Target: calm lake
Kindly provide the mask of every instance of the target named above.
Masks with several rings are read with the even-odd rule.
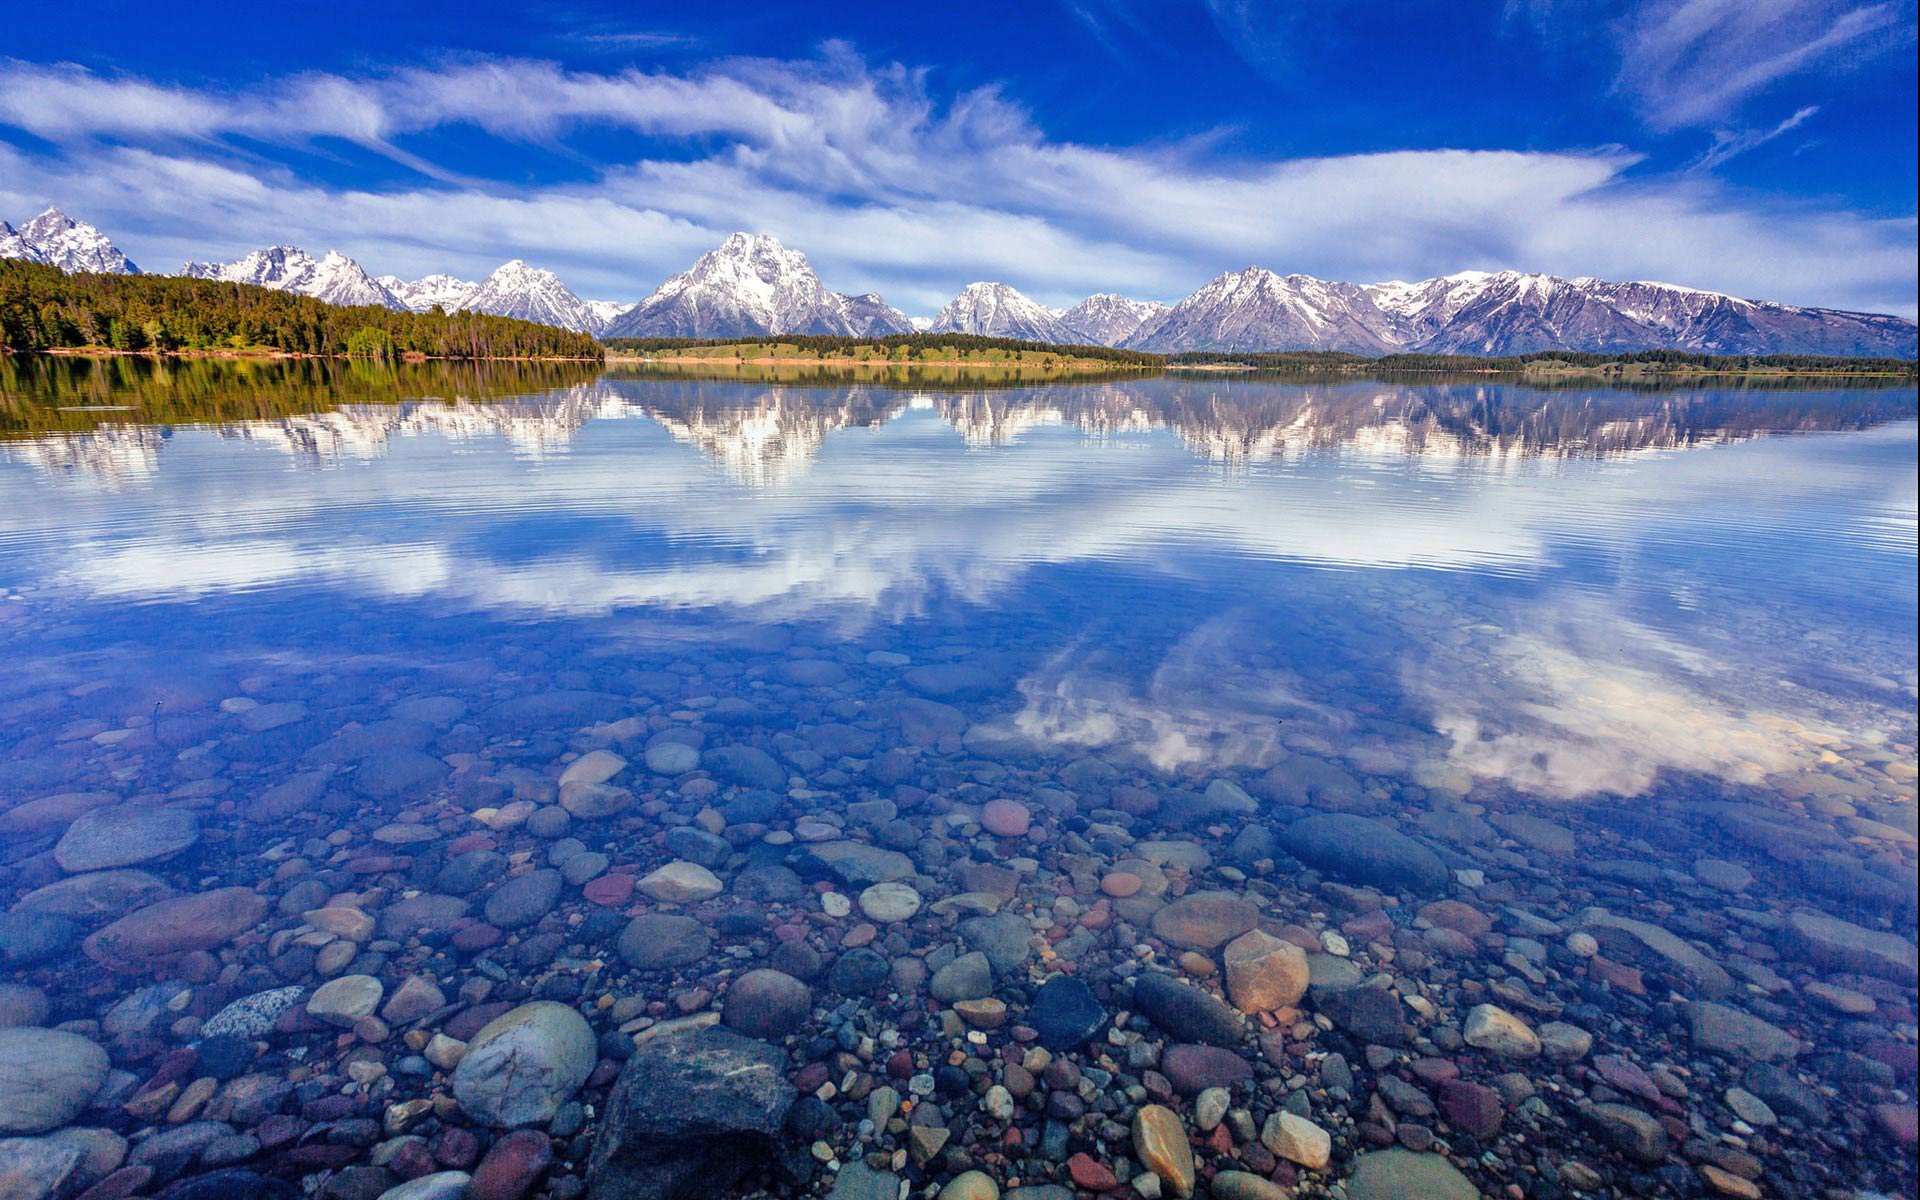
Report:
[[[745,1177],[777,1195],[824,1194],[837,1173],[945,1184],[965,1170],[1064,1186],[1074,1153],[1136,1172],[1125,1099],[1226,1086],[1256,1125],[1284,1105],[1331,1134],[1332,1163],[1195,1136],[1201,1175],[1228,1166],[1277,1180],[1369,1178],[1445,1157],[1484,1195],[1692,1195],[1713,1168],[1787,1196],[1860,1186],[1911,1194],[1915,1018],[1916,389],[1903,385],[1524,386],[1478,378],[1310,379],[1208,374],[1018,381],[959,376],[738,380],[617,368],[0,360],[0,951],[0,1024],[63,1025],[112,1059],[92,1089],[36,1124],[0,1078],[0,1136],[71,1126],[125,1134],[167,1177],[461,1170],[446,1131],[541,1125],[580,1142],[552,1171],[585,1177],[632,1034],[712,1018],[775,1044],[824,1116]],[[480,1047],[486,1022],[531,999],[572,1006],[599,1045],[529,1118],[428,1053],[431,1034]],[[1314,991],[1249,1005],[1219,957],[1255,931],[1304,952]],[[1140,978],[1217,991],[1246,1017],[1239,1066],[1162,1057],[1209,1039]],[[952,1147],[924,1160],[869,1097],[920,1095]],[[217,1018],[214,1080],[191,1112],[172,1111]],[[1066,975],[1101,1015],[1078,1034],[1045,989]],[[348,1137],[327,1130],[449,1093],[450,1106]],[[1042,1046],[1077,1061],[1092,1085],[1018,1067]],[[271,1104],[229,1094],[258,1075],[291,1085]],[[1387,1026],[1342,995],[1387,988]],[[185,1128],[207,1136],[169,1157],[142,1149]],[[1455,1077],[1496,1098],[1478,1128]],[[986,983],[952,983],[972,952],[991,960]],[[1655,1135],[1693,1150],[1635,1155]]]

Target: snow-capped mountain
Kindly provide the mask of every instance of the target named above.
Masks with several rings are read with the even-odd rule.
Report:
[[[1602,352],[1665,349],[1714,354],[1811,353],[1913,357],[1920,342],[1914,323],[1897,317],[1761,303],[1668,284],[1575,279],[1511,271],[1470,271],[1415,283],[1347,284],[1251,268],[1221,275],[1158,318],[1147,322],[1123,344],[1131,348],[1170,353],[1185,351],[1330,350],[1372,355],[1402,351],[1507,356],[1553,349]]]
[[[629,306],[619,302],[582,300],[551,271],[530,266],[520,260],[511,260],[477,283],[439,272],[411,282],[392,275],[379,277],[378,282],[413,312],[426,312],[437,305],[444,312],[473,311],[528,320],[581,332],[597,333]]]
[[[1764,303],[1663,283],[1609,281],[1504,271],[1495,273],[1467,272],[1426,282],[1402,293],[1392,284],[1374,288],[1381,308],[1404,324],[1400,336],[1408,348],[1428,352],[1503,355],[1550,349],[1614,351],[1661,348],[1711,354],[1807,353],[1914,356],[1916,344],[1915,324],[1894,317]]]
[[[300,247],[280,245],[253,252],[236,261],[224,264],[189,262],[180,271],[183,276],[248,284],[309,296],[331,304],[351,306],[376,306],[404,312],[408,306],[368,273],[356,261],[334,250],[317,261]]]
[[[802,253],[788,249],[771,235],[734,233],[715,250],[701,256],[691,268],[665,281],[654,293],[611,323],[606,335],[722,338],[778,334],[812,334],[866,336],[909,331],[908,319],[875,296],[848,297],[828,290]]]
[[[462,303],[480,284],[473,281],[462,280],[450,274],[435,273],[410,282],[395,275],[381,275],[376,280],[411,311],[424,313],[437,305],[445,312],[455,312]]]
[[[1111,293],[1101,293],[1090,296],[1060,315],[1059,321],[1073,336],[1075,341],[1087,344],[1117,346],[1136,333],[1143,325],[1165,313],[1169,306],[1153,301],[1139,301]]]
[[[1077,340],[1076,335],[1061,322],[1061,312],[1039,304],[1008,285],[996,282],[976,282],[968,285],[936,315],[929,331],[936,333],[961,333],[1042,342],[1069,344]]]
[[[462,300],[459,306],[462,310],[515,318],[577,331],[597,332],[603,324],[592,310],[551,271],[533,267],[517,259],[505,263],[490,274]]]
[[[849,331],[858,336],[876,338],[912,332],[914,328],[912,321],[903,313],[887,304],[878,293],[868,293],[858,296],[842,295]]]
[[[56,207],[50,207],[17,229],[0,220],[0,258],[22,259],[54,266],[63,271],[115,274],[139,274],[139,268],[93,225],[72,219]]]
[[[593,332],[602,331],[613,321],[632,307],[630,303],[620,301],[598,300],[586,300],[581,301],[592,314],[596,322]]]
[[[1249,351],[1259,348],[1343,350],[1377,355],[1402,348],[1389,334],[1394,321],[1381,311],[1367,290],[1356,285],[1323,281],[1300,275],[1281,276],[1265,268],[1251,267],[1222,275],[1141,328],[1124,344],[1136,348],[1176,347],[1180,350]]]

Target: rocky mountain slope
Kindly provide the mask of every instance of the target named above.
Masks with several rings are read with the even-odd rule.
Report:
[[[329,251],[318,261],[300,247],[282,245],[254,251],[231,263],[188,262],[179,274],[193,278],[215,279],[293,292],[334,304],[381,307],[404,312],[408,306],[362,268],[358,262],[336,251]]]
[[[115,274],[139,274],[139,268],[94,226],[70,217],[56,207],[49,208],[17,228],[0,220],[0,258],[22,259],[55,266],[64,271]]]
[[[1663,349],[1722,355],[1797,353],[1914,357],[1917,326],[1904,318],[1762,303],[1669,284],[1558,277],[1518,272],[1464,272],[1416,283],[1346,284],[1250,268],[1223,274],[1155,320],[1146,323],[1123,343],[1131,348],[1170,353],[1185,351],[1332,350],[1371,355],[1396,352],[1509,355],[1554,349],[1603,352]]]
[[[968,285],[936,315],[929,331],[936,333],[959,333],[1042,342],[1068,344],[1080,340],[1061,320],[1061,313],[1032,300],[1007,284],[995,282],[976,282]]]
[[[904,315],[886,305],[877,295],[851,297],[828,290],[802,253],[788,249],[770,235],[734,233],[715,250],[701,256],[689,269],[668,279],[654,293],[608,325],[607,336],[724,338],[782,334],[873,336],[907,332],[912,328]]]
[[[1134,300],[1114,293],[1101,293],[1089,297],[1061,314],[1059,321],[1079,343],[1108,346],[1118,346],[1139,331],[1142,326],[1164,314],[1169,306],[1158,302]]]

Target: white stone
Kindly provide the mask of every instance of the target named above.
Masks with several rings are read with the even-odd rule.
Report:
[[[667,902],[694,903],[720,895],[724,885],[710,870],[695,863],[681,860],[663,865],[639,881],[637,887],[653,899]]]

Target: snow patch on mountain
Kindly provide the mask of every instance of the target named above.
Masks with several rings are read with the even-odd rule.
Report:
[[[1005,283],[983,281],[969,284],[935,316],[929,331],[936,333],[957,333],[1064,344],[1076,341],[1075,335],[1062,323],[1060,313],[1033,300]]]
[[[318,261],[300,247],[281,245],[254,251],[231,263],[188,262],[180,272],[183,276],[246,284],[296,293],[337,305],[381,307],[404,312],[408,306],[349,257],[337,251],[329,251]]]
[[[17,228],[0,221],[0,258],[18,259],[51,265],[69,273],[139,274],[139,268],[93,225],[72,218],[56,207],[49,208]]]
[[[907,318],[875,295],[847,296],[828,290],[802,253],[787,248],[769,234],[732,233],[718,248],[701,256],[689,269],[668,279],[651,295],[613,321],[606,330],[607,336],[724,338],[787,334],[878,336],[910,330]]]
[[[1060,315],[1059,322],[1080,343],[1117,347],[1147,323],[1167,312],[1168,306],[1159,302],[1134,300],[1114,293],[1100,293],[1088,297]]]
[[[436,306],[449,313],[457,311],[465,300],[479,285],[476,281],[463,280],[447,273],[435,273],[410,282],[393,275],[380,276],[377,281],[404,304],[410,311],[424,313]]]

